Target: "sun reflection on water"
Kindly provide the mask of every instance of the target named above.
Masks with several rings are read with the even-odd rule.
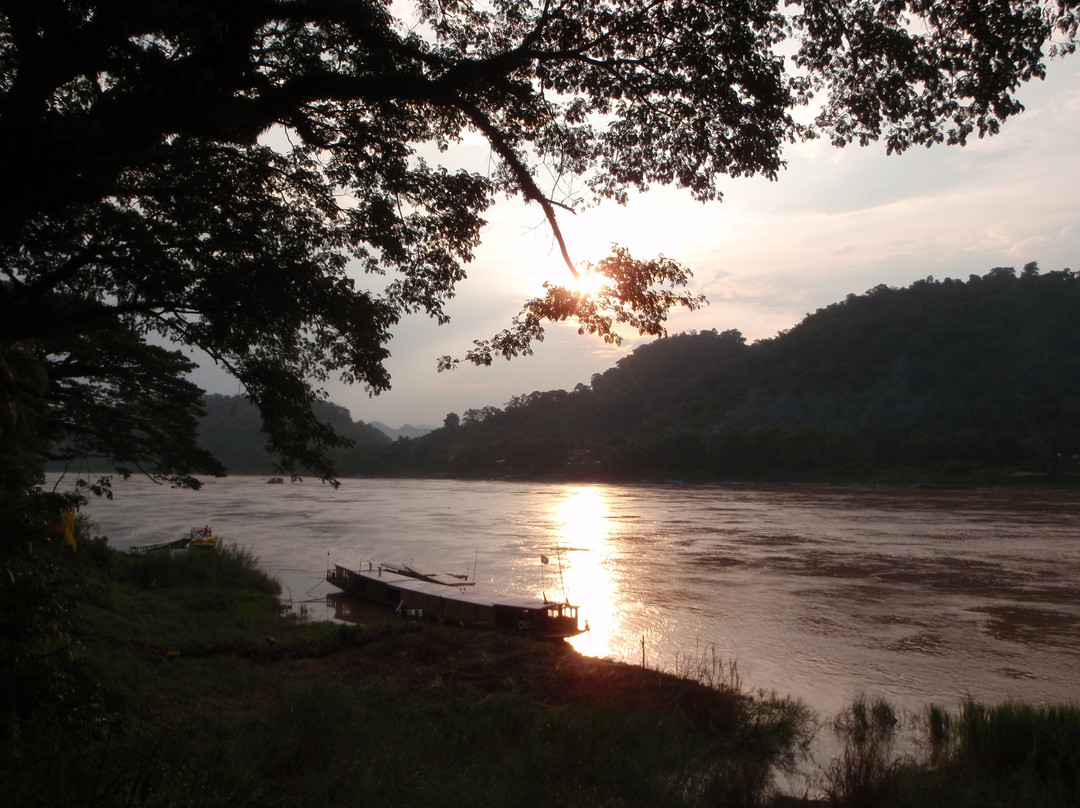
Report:
[[[553,549],[557,556],[550,559],[553,565],[558,564],[559,586],[569,600],[580,607],[579,617],[582,627],[588,621],[589,631],[570,640],[575,649],[584,654],[595,656],[607,656],[612,652],[611,639],[617,632],[618,613],[615,607],[616,591],[611,560],[611,525],[607,499],[602,489],[590,487],[573,488],[555,504],[552,516],[557,542]]]

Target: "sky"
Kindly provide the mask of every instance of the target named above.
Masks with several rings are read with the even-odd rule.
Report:
[[[902,288],[921,278],[965,278],[1001,266],[1021,267],[1036,260],[1043,271],[1080,268],[1080,57],[1050,62],[1046,80],[1029,83],[1018,94],[1027,111],[1006,123],[998,136],[970,140],[965,147],[916,148],[900,156],[887,156],[883,145],[838,149],[821,140],[787,147],[787,166],[773,183],[764,178],[721,179],[722,201],[701,204],[679,189],[656,188],[622,206],[611,203],[559,219],[575,262],[600,260],[618,242],[641,260],[664,254],[693,271],[692,291],[706,295],[709,305],[695,312],[677,312],[669,321],[668,332],[738,329],[751,343],[792,327],[813,311],[881,284]],[[629,331],[619,347],[577,333],[575,325],[550,326],[533,356],[437,373],[437,356],[462,356],[476,340],[497,334],[547,280],[568,285],[570,277],[538,207],[507,199],[489,210],[480,248],[447,311],[452,323],[442,326],[421,315],[403,319],[389,345],[392,389],[372,399],[362,387],[329,384],[331,400],[349,409],[353,419],[389,425],[441,426],[447,413],[488,406],[503,407],[513,396],[538,390],[570,389],[607,369],[646,340]],[[238,385],[215,372],[198,372],[193,379],[211,392],[236,394]],[[486,164],[491,158],[481,142],[465,142],[468,158]]]

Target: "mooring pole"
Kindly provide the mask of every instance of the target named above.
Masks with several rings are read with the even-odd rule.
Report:
[[[560,581],[560,585],[563,591],[564,597],[564,602],[569,603],[569,600],[565,585],[563,578],[563,569],[561,561],[561,549],[557,540],[556,542],[557,556],[559,563]]]

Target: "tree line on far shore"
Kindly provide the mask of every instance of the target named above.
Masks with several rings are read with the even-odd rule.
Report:
[[[745,479],[931,479],[960,482],[989,474],[1014,479],[1069,478],[1080,471],[1080,276],[1068,269],[1042,273],[1033,262],[1019,272],[1006,266],[963,280],[926,278],[904,289],[881,285],[817,311],[778,336],[749,344],[738,330],[685,333],[647,343],[574,390],[539,391],[514,397],[504,405],[448,414],[444,426],[422,438],[356,447],[341,474],[410,474],[621,479],[654,478]]]
[[[447,415],[443,427],[419,438],[391,440],[375,427],[353,419],[343,406],[317,404],[317,416],[355,444],[330,455],[339,476],[426,475],[584,479],[932,480],[959,483],[988,476],[1023,481],[1080,479],[1080,275],[1070,270],[1043,272],[1030,263],[1020,272],[1005,266],[963,280],[926,278],[904,289],[882,285],[819,310],[786,332],[749,344],[737,329],[683,333],[647,343],[573,390],[536,391],[512,397],[503,407],[490,406]],[[256,408],[244,398],[210,394],[200,426],[200,444],[220,459],[232,474],[271,474],[274,470]]]

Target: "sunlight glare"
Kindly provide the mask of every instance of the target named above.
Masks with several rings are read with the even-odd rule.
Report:
[[[609,533],[610,529],[607,502],[601,488],[583,487],[572,490],[558,502],[554,516],[558,540],[555,550],[558,555],[561,581],[567,597],[580,608],[579,616],[582,626],[588,621],[589,631],[569,641],[578,652],[592,656],[608,656],[612,653],[611,640],[617,629],[618,615],[615,602],[615,590],[610,561]]]
[[[604,289],[609,283],[609,279],[604,275],[598,272],[587,272],[581,274],[573,280],[571,288],[577,292],[586,296],[592,295],[597,293]]]

